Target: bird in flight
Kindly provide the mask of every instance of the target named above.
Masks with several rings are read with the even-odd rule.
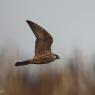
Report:
[[[47,64],[57,59],[61,59],[60,58],[57,54],[52,53],[51,48],[52,42],[53,44],[53,39],[51,35],[44,29],[39,25],[31,21],[27,20],[26,22],[27,22],[34,34],[36,38],[35,47],[35,55],[33,59],[20,62],[18,62],[14,65],[17,66],[19,66],[31,64]]]

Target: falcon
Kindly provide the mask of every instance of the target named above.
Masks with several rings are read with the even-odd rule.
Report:
[[[51,35],[44,29],[39,25],[31,21],[27,20],[26,22],[27,22],[34,34],[36,38],[35,47],[35,57],[34,55],[33,59],[28,60],[20,62],[16,62],[15,66],[19,66],[31,64],[47,64],[57,59],[61,59],[60,58],[57,54],[52,53],[51,48],[52,42],[53,44],[53,39]]]

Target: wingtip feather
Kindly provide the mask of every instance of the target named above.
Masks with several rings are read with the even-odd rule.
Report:
[[[17,66],[29,65],[27,64],[29,63],[24,62],[18,62],[14,65]]]

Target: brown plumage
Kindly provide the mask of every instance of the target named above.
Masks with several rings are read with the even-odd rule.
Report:
[[[51,51],[51,46],[53,42],[53,38],[52,37],[47,31],[37,24],[31,21],[27,20],[26,22],[27,22],[34,34],[36,38],[35,49],[35,55],[33,59],[31,60],[29,60],[21,62],[18,62],[14,65],[18,66],[30,64],[45,64],[53,61],[60,58],[59,57],[59,56],[55,54],[54,55]]]

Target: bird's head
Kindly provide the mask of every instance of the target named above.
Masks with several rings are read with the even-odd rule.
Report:
[[[59,59],[60,59],[59,55],[55,54],[54,55],[54,60]]]

